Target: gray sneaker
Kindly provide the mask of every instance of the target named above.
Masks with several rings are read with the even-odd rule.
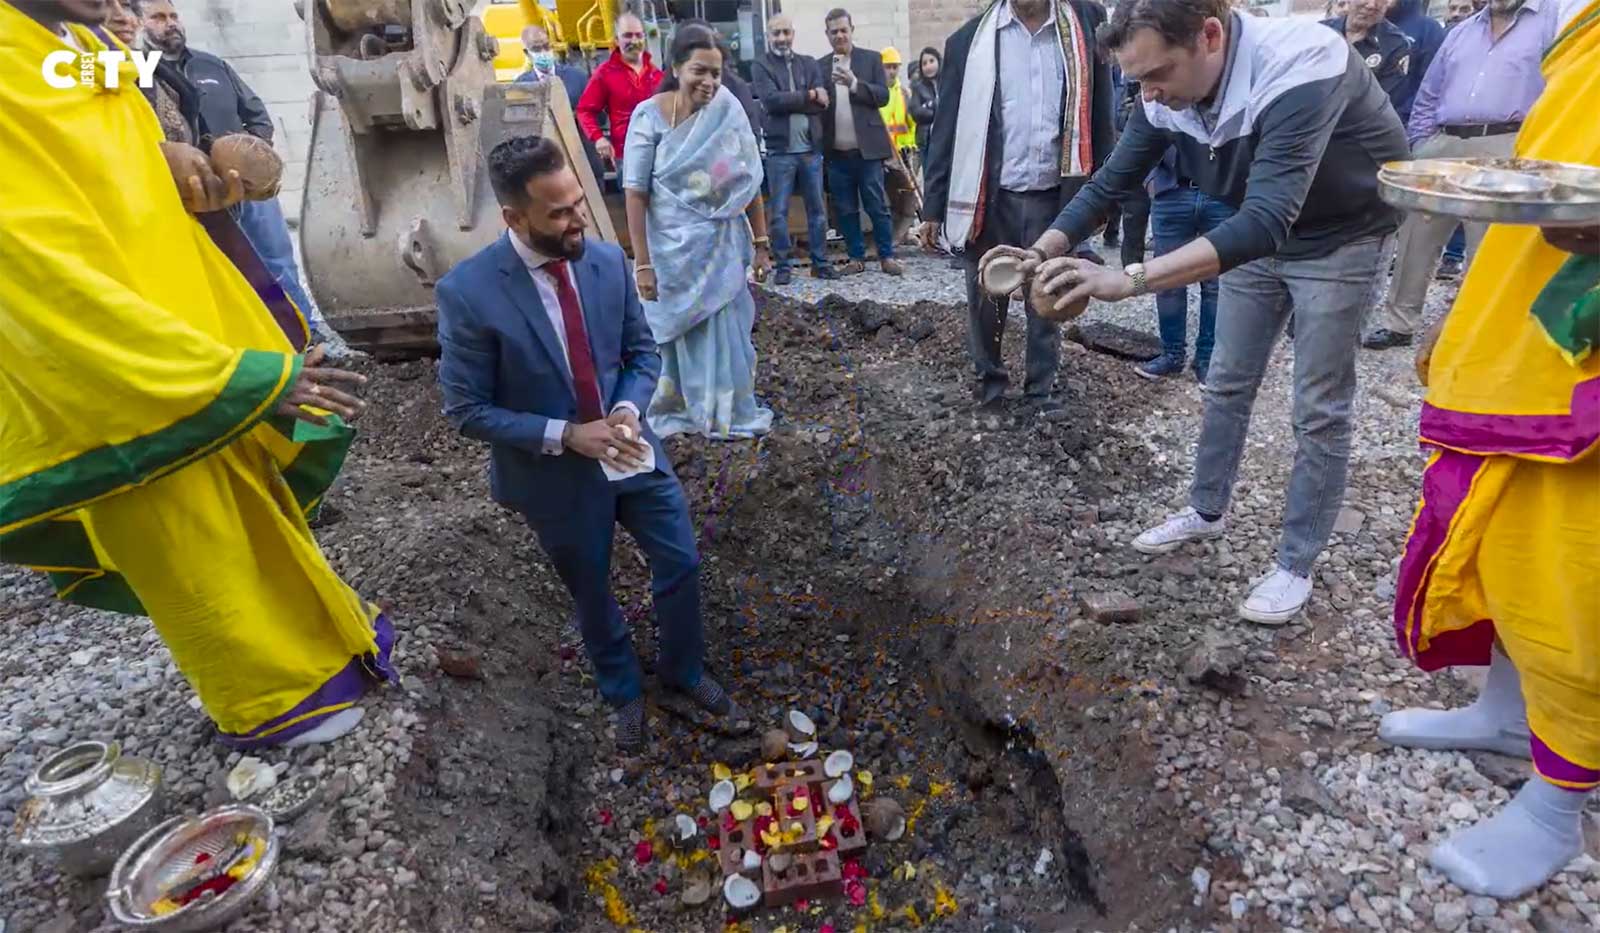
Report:
[[[328,324],[326,320],[319,318],[311,323],[312,344],[325,346],[325,359],[335,362],[349,362],[367,358],[368,354],[350,346],[341,335]]]

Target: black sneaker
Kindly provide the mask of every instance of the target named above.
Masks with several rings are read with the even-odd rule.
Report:
[[[1137,376],[1153,381],[1179,373],[1183,370],[1185,361],[1181,355],[1164,354],[1153,359],[1135,366],[1134,371]]]
[[[1362,346],[1368,349],[1385,349],[1411,346],[1413,340],[1413,335],[1406,333],[1395,332],[1384,328],[1380,328],[1373,331],[1363,338]]]
[[[822,263],[820,264],[813,264],[811,271],[812,277],[825,280],[836,280],[841,277],[840,272],[829,263]]]
[[[1459,278],[1462,273],[1462,261],[1448,256],[1441,261],[1435,277],[1440,280],[1453,280]]]
[[[1209,367],[1209,360],[1202,361],[1197,358],[1193,364],[1192,371],[1197,381],[1203,389],[1206,384]]]
[[[789,266],[783,266],[774,271],[774,284],[778,286],[784,286],[789,285],[792,279],[792,274]]]

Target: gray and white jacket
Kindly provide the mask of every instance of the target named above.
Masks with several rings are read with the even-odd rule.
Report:
[[[1408,158],[1406,133],[1388,98],[1363,60],[1339,34],[1308,21],[1234,15],[1230,17],[1227,62],[1213,100],[1179,111],[1149,100],[1134,108],[1123,133],[1106,163],[1063,209],[1053,226],[1077,243],[1096,231],[1120,195],[1138,188],[1169,146],[1176,147],[1193,180],[1204,193],[1238,207],[1235,215],[1206,234],[1219,255],[1224,270],[1267,255],[1290,260],[1320,258],[1353,241],[1394,231],[1399,215],[1379,199],[1376,173],[1383,162]]]

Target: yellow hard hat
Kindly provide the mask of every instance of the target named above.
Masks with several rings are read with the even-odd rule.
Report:
[[[894,46],[884,47],[881,53],[882,62],[886,65],[893,64],[897,65],[903,63],[900,54]]]

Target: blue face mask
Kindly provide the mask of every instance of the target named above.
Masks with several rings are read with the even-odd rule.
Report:
[[[541,51],[532,53],[529,58],[534,68],[543,71],[547,71],[552,70],[556,62],[554,52],[548,51]]]

